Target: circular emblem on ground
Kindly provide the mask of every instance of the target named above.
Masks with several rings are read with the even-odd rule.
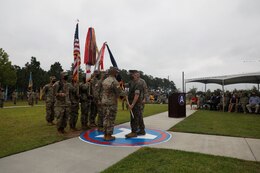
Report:
[[[131,129],[128,127],[115,127],[113,136],[117,137],[116,138],[116,139],[111,141],[107,141],[103,140],[104,133],[100,132],[96,129],[92,129],[82,133],[81,134],[79,138],[85,142],[86,142],[97,145],[108,146],[119,146],[123,147],[138,146],[146,146],[160,143],[168,141],[171,137],[171,134],[165,131],[152,129],[145,129],[146,133],[146,135],[139,136],[134,138],[125,138],[125,135],[131,132]]]

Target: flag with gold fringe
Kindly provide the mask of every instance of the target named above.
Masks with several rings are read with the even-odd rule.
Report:
[[[84,58],[84,62],[86,66],[86,80],[89,80],[91,77],[91,66],[95,65],[96,63],[96,55],[97,49],[95,33],[94,28],[90,27],[87,34],[85,46]]]

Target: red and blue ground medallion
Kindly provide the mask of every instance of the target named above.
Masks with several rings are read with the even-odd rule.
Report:
[[[127,147],[134,146],[145,146],[152,145],[168,141],[171,137],[171,134],[165,131],[152,129],[145,129],[146,133],[146,135],[139,136],[134,138],[125,138],[125,135],[131,132],[131,128],[127,127],[120,127],[120,126],[114,128],[114,132],[113,136],[117,137],[116,138],[116,139],[111,141],[107,141],[103,140],[104,133],[100,132],[96,129],[92,129],[82,133],[81,134],[79,138],[83,141],[89,143],[97,145],[106,146],[119,146],[123,147],[123,146]]]

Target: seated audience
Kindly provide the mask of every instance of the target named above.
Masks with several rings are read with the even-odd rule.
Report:
[[[198,99],[195,94],[191,99],[190,103],[191,109],[192,111],[192,106],[195,105],[197,106],[198,100]]]
[[[236,111],[236,112],[240,112],[239,109],[240,108],[242,108],[244,114],[245,112],[246,114],[246,105],[247,105],[249,100],[247,94],[245,92],[241,92],[241,95],[239,100],[237,104],[236,105],[236,109],[235,107]]]
[[[255,94],[257,93],[253,92],[252,93],[249,99],[249,104],[246,105],[247,109],[248,109],[249,113],[252,113],[252,109],[250,108],[255,108],[255,113],[258,113],[260,101],[260,98]]]
[[[236,93],[233,93],[231,98],[230,98],[228,112],[232,112],[232,111],[238,100],[237,99]]]
[[[198,101],[198,109],[203,109],[203,108],[205,104],[205,97],[202,93],[200,96],[199,94]]]

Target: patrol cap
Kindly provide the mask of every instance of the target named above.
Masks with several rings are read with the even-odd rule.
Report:
[[[94,74],[99,74],[100,72],[101,71],[95,70],[94,69]]]
[[[108,71],[109,73],[112,72],[119,72],[119,69],[117,67],[113,67],[111,66]]]
[[[64,71],[60,73],[62,74],[60,75],[64,76],[68,76],[68,72]]]
[[[100,74],[103,75],[107,74],[107,71],[100,71]]]
[[[51,82],[52,80],[56,80],[56,77],[55,76],[51,76],[50,78]]]
[[[129,73],[138,73],[138,71],[136,70],[129,70]]]

